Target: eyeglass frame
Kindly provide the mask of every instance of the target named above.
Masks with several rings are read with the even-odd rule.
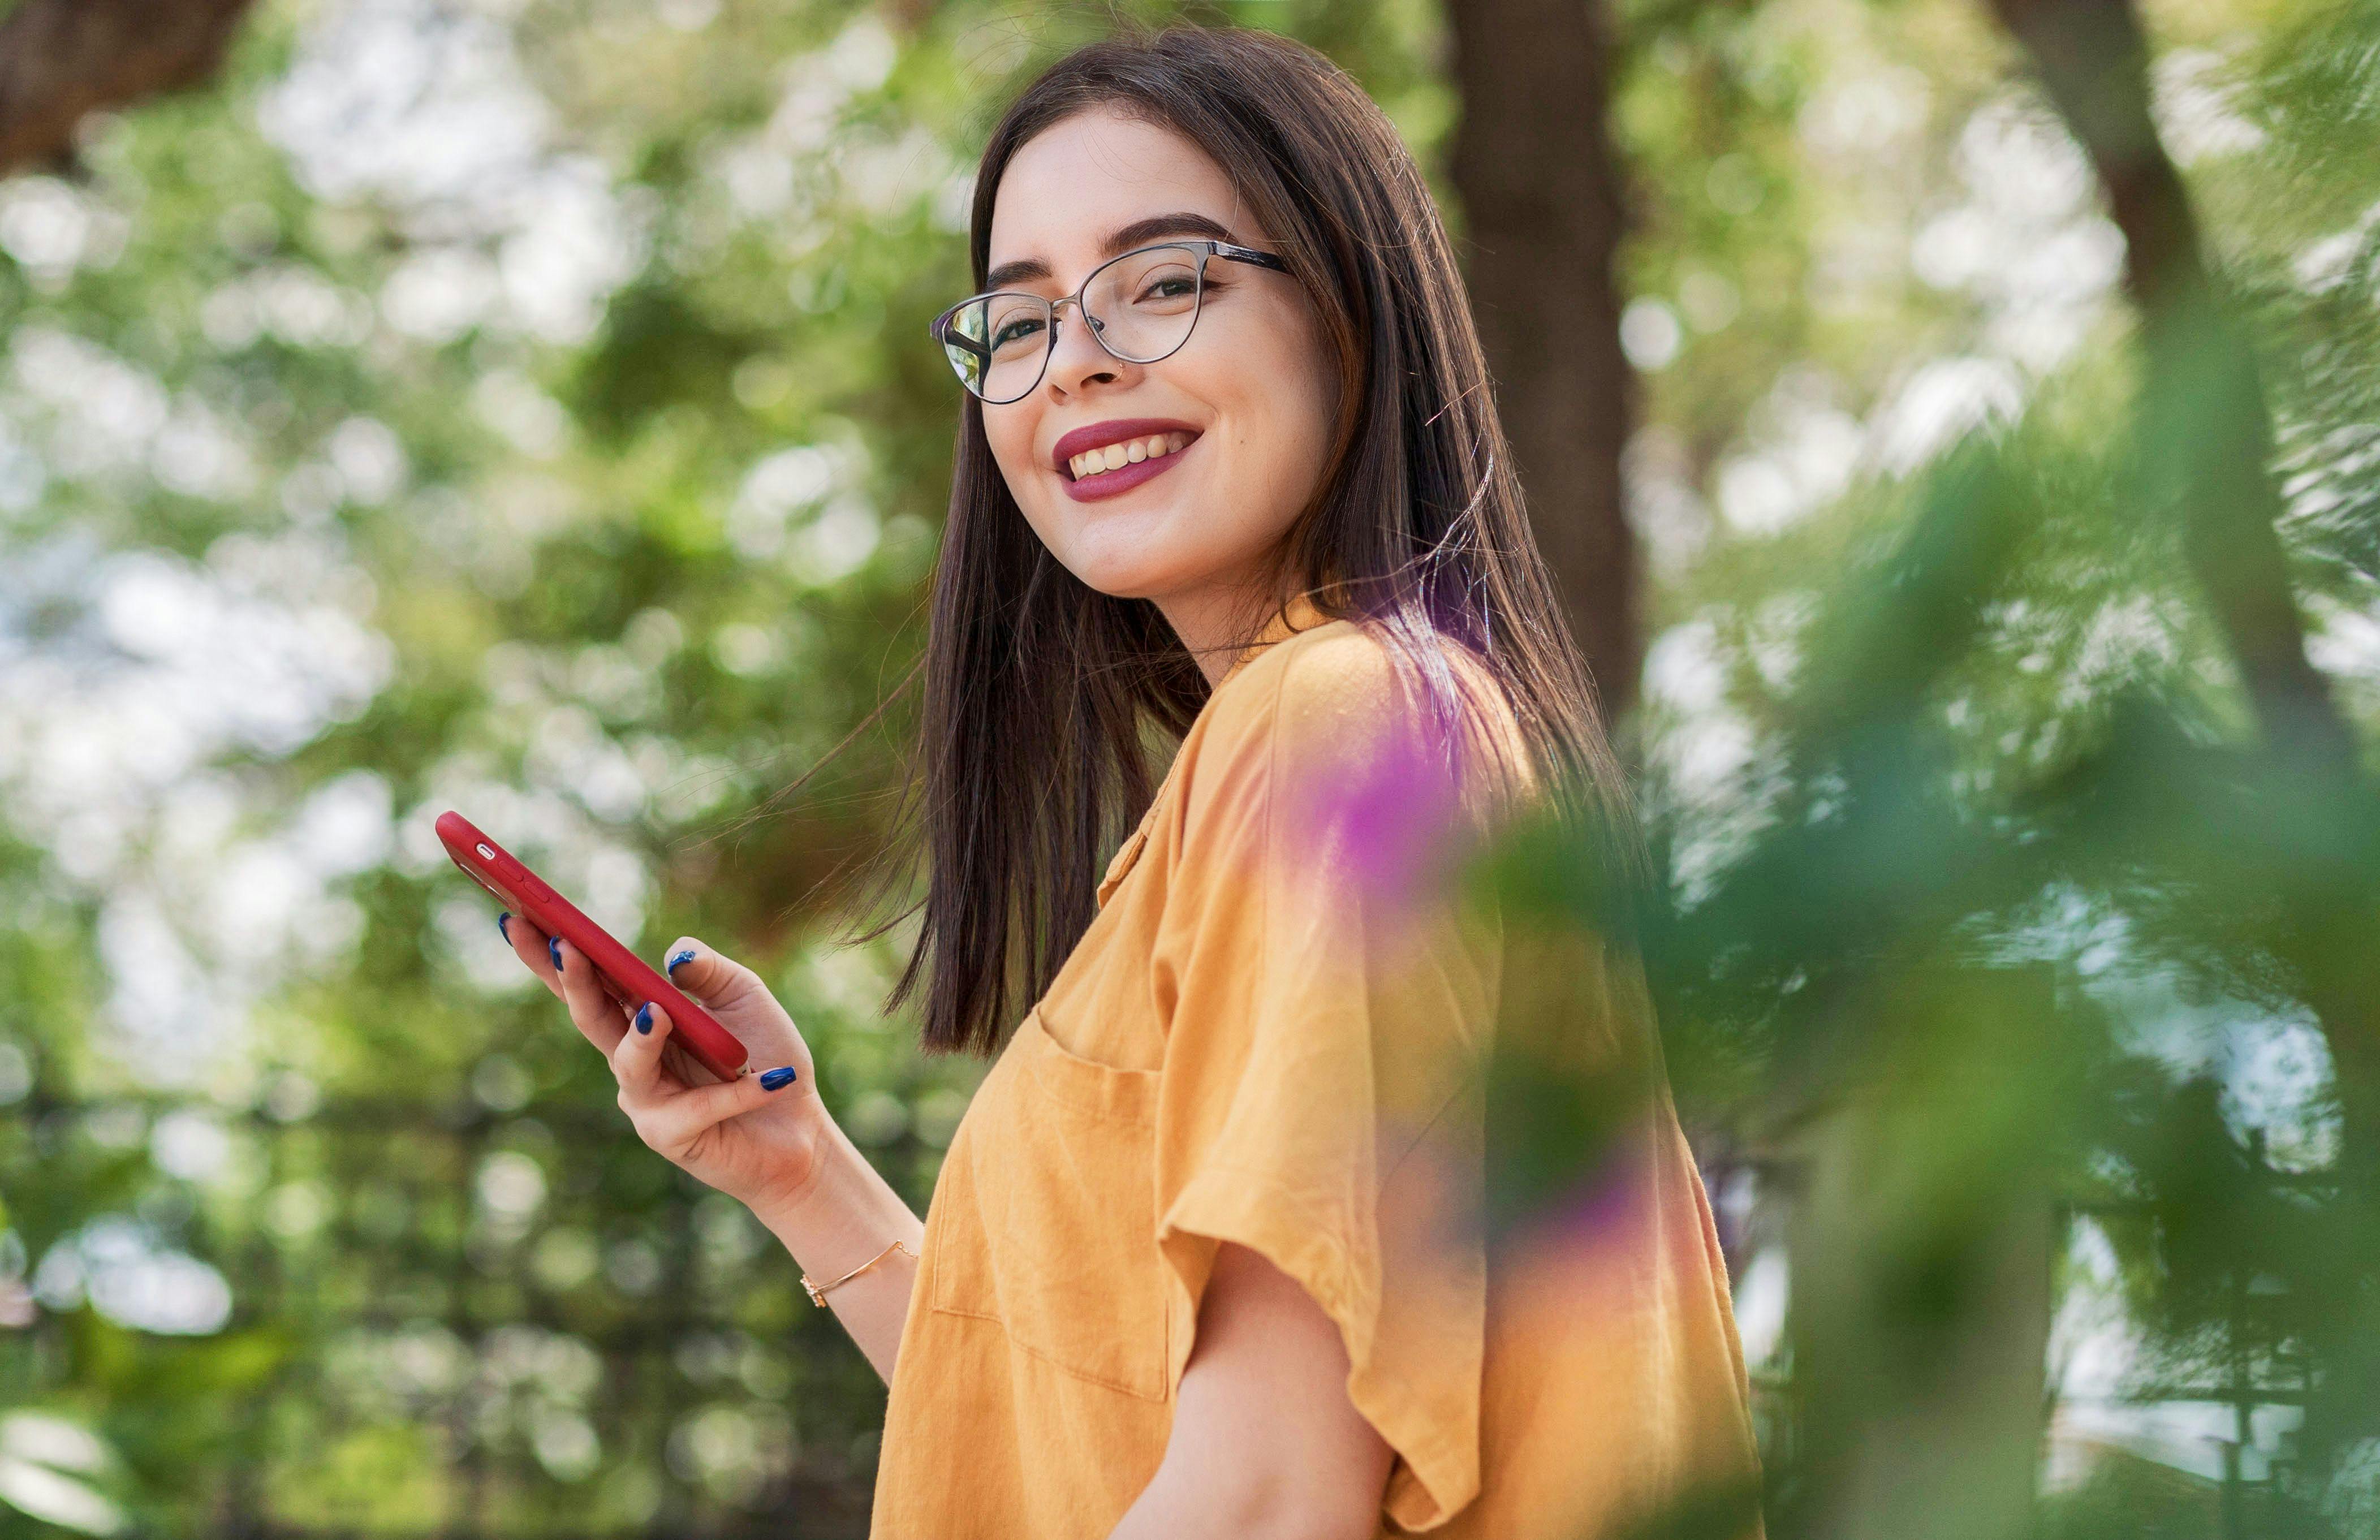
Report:
[[[1045,303],[1049,310],[1050,332],[1041,364],[1031,382],[1014,395],[996,403],[977,391],[953,366],[964,389],[985,405],[1009,405],[1024,399],[1043,381],[1057,345],[1060,309],[1071,303],[1081,315],[1095,322],[1087,330],[1101,350],[1121,361],[1145,365],[1160,361],[1185,346],[1203,310],[1205,268],[1208,261],[1216,257],[1289,273],[1290,265],[1277,255],[1207,236],[1149,243],[1110,258],[1090,272],[1073,294],[1051,301],[1021,290],[992,290],[966,297],[943,309],[929,326],[929,339],[941,348],[953,346],[944,336],[946,324],[960,309],[1004,294]],[[1196,285],[1191,325],[1173,346],[1150,358],[1134,358],[1119,352],[1103,339],[1102,328],[1085,308],[1083,297],[1092,281],[1110,267],[1137,256],[1163,249],[1194,249],[1200,253],[1195,272]]]

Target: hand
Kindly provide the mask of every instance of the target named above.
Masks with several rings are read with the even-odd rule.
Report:
[[[609,996],[585,955],[514,915],[501,922],[516,955],[567,1007],[577,1028],[610,1061],[620,1086],[618,1103],[648,1146],[709,1185],[760,1211],[797,1200],[814,1175],[832,1122],[817,1092],[812,1054],[788,1014],[752,971],[685,937],[670,947],[666,972],[682,991],[702,1005],[746,1046],[755,1071],[727,1084],[713,1084],[670,1040],[674,1023],[658,1001],[632,1013]]]

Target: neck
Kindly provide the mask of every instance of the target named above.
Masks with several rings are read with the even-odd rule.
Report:
[[[1219,684],[1255,633],[1294,588],[1275,580],[1217,584],[1153,600],[1211,685]]]

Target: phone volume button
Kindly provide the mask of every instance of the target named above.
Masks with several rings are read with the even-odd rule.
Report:
[[[551,900],[551,891],[516,861],[507,855],[499,855],[494,863],[496,868],[505,880],[525,896],[540,901]]]

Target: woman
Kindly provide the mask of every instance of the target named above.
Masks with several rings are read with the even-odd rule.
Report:
[[[621,1105],[651,1147],[753,1207],[891,1385],[873,1529],[880,1537],[1375,1536],[1388,1526],[1470,1536],[1601,1533],[1700,1481],[1752,1469],[1742,1369],[1705,1197],[1669,1106],[1631,961],[1573,954],[1564,984],[1589,993],[1573,1055],[1654,1068],[1592,1222],[1488,1255],[1476,1231],[1484,1136],[1479,1059],[1512,1006],[1498,916],[1436,881],[1449,850],[1525,805],[1566,808],[1574,827],[1625,819],[1585,675],[1530,537],[1445,234],[1421,177],[1383,114],[1321,55],[1269,34],[1180,28],[1088,46],[1053,67],[1010,108],[983,155],[970,239],[978,296],[944,312],[934,333],[966,390],[929,647],[922,799],[929,880],[919,944],[894,1002],[920,988],[928,1045],[1000,1053],[953,1140],[923,1225],[833,1122],[798,1031],[751,972],[689,939],[671,949],[670,973],[777,1071],[693,1088],[663,1064],[667,1013],[614,1007],[577,953],[522,927],[513,941],[616,1068]],[[1181,741],[1153,794],[1143,731],[1152,723]]]

